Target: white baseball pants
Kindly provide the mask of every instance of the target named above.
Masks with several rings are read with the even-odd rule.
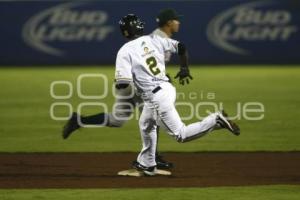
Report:
[[[141,164],[147,167],[156,166],[155,157],[155,151],[156,147],[157,139],[156,129],[158,124],[165,128],[168,134],[172,136],[179,142],[186,142],[200,137],[213,130],[217,127],[216,120],[217,114],[215,113],[211,114],[199,122],[193,123],[189,125],[185,125],[182,121],[175,107],[176,92],[174,87],[168,82],[166,82],[160,85],[161,89],[154,94],[151,92],[145,95],[144,102],[144,107],[141,115],[139,121],[139,126],[143,144],[143,148],[138,156],[137,161]]]

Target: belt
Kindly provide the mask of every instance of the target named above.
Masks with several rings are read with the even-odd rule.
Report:
[[[158,91],[162,89],[160,86],[158,86],[152,90],[153,95],[154,94],[158,92]]]

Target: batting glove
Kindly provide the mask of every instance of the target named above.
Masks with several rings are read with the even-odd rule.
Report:
[[[189,80],[192,80],[193,78],[190,74],[189,69],[187,68],[180,68],[180,70],[174,78],[176,79],[179,78],[179,83],[182,85],[186,84],[185,83],[189,84]]]

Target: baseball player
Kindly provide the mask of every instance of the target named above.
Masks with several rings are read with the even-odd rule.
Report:
[[[164,38],[172,38],[173,34],[178,32],[180,23],[179,19],[181,16],[173,9],[165,9],[160,11],[156,19],[158,26],[152,33],[152,34],[157,35]],[[167,51],[163,54],[165,54],[165,61],[168,62],[170,61],[171,56],[171,52]]]
[[[116,99],[116,103],[114,109],[112,113],[99,113],[94,115],[88,116],[80,116],[75,112],[70,119],[64,127],[63,132],[63,138],[67,139],[73,132],[81,127],[78,122],[78,118],[84,125],[104,125],[110,127],[122,127],[124,123],[128,120],[129,116],[133,113],[135,106],[143,102],[139,96],[134,93],[134,88],[131,81],[128,87],[124,88],[123,84],[127,80],[118,80],[116,87],[116,91],[117,95],[121,97]],[[179,32],[179,16],[175,10],[171,9],[160,10],[156,20],[159,27],[153,31],[153,34],[159,35],[161,37],[167,38],[172,37],[173,33]],[[162,159],[162,157],[158,154],[156,145],[156,158],[157,168],[162,169],[169,169],[173,167],[173,163],[168,162]],[[165,60],[166,62],[170,61],[171,53],[167,51],[165,53]],[[143,108],[139,105],[140,110]],[[157,135],[158,133],[158,127],[157,129]]]
[[[175,107],[176,92],[174,87],[169,83],[165,73],[165,52],[167,51],[178,54],[180,61],[180,70],[176,76],[181,83],[187,82],[192,78],[190,74],[188,66],[187,51],[185,45],[181,42],[168,38],[163,38],[154,34],[143,36],[144,23],[134,14],[128,14],[121,19],[119,23],[121,31],[124,37],[128,38],[130,41],[123,45],[118,52],[116,62],[116,79],[117,83],[122,83],[124,89],[128,87],[131,80],[133,81],[138,93],[140,94],[144,102],[143,110],[139,120],[139,126],[143,144],[143,147],[137,158],[134,167],[139,170],[150,176],[156,175],[156,158],[157,129],[158,125],[163,126],[169,134],[175,138],[178,142],[185,142],[193,140],[202,136],[214,130],[222,128],[226,128],[235,135],[240,135],[239,127],[234,123],[227,119],[227,115],[224,111],[213,113],[208,116],[201,121],[186,126],[182,121]]]

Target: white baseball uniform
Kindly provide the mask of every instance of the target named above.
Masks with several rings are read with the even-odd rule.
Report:
[[[116,65],[115,78],[117,83],[129,83],[130,87],[123,89],[116,90],[118,97],[116,97],[115,103],[114,105],[113,112],[108,114],[107,119],[108,126],[113,127],[120,127],[129,119],[130,115],[134,112],[134,107],[135,109],[136,105],[140,105],[139,108],[141,112],[143,106],[141,105],[143,101],[140,96],[136,94],[134,87],[132,84],[131,67],[129,68],[122,65],[123,64],[116,63]],[[152,32],[152,34],[157,35],[163,38],[168,38],[168,35],[164,32],[158,28]],[[166,51],[164,52],[165,56],[165,62],[169,62],[171,57],[171,53],[170,51]]]
[[[167,34],[159,28],[155,29],[152,33],[152,34],[157,35],[163,38],[169,38]],[[166,51],[164,52],[165,58],[165,62],[169,62],[171,59],[172,52],[170,51]]]
[[[211,114],[202,121],[191,124],[187,126],[182,122],[178,113],[175,107],[176,92],[174,87],[168,82],[168,79],[165,74],[165,52],[169,52],[176,53],[178,49],[178,41],[167,38],[163,38],[157,35],[151,34],[152,35],[142,36],[123,45],[118,53],[116,63],[116,79],[121,81],[132,79],[144,102],[144,107],[139,120],[139,125],[143,143],[143,147],[137,159],[139,163],[147,167],[155,166],[155,151],[157,139],[156,129],[158,124],[161,124],[171,136],[175,137],[176,140],[180,142],[185,142],[200,137],[218,127],[216,121],[217,114],[215,113]]]

